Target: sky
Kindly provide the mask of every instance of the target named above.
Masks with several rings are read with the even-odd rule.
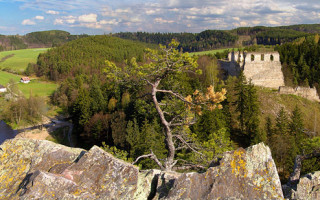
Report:
[[[190,32],[197,33],[209,29],[227,30],[239,27],[248,26],[274,26],[300,24],[311,24],[320,23],[320,0],[204,0],[9,0],[0,0],[0,34],[9,35],[23,35],[34,31],[55,30],[64,30],[74,34],[102,34],[122,32],[135,32],[139,31],[152,32]]]

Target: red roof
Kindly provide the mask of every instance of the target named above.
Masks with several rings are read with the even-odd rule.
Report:
[[[30,78],[28,77],[22,77],[21,80],[26,81],[30,81]]]

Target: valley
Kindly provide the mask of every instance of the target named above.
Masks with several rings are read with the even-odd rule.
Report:
[[[139,159],[141,155],[147,155],[162,160],[169,154],[165,144],[172,143],[168,140],[171,131],[182,135],[171,138],[178,145],[172,154],[171,168],[176,164],[182,168],[183,162],[197,163],[198,171],[204,170],[212,159],[218,159],[223,152],[263,142],[270,146],[282,183],[286,182],[290,174],[295,156],[303,153],[309,153],[319,146],[320,114],[320,106],[317,102],[293,95],[278,93],[278,87],[285,85],[292,87],[301,86],[313,86],[319,90],[319,78],[311,73],[318,73],[316,54],[319,44],[318,35],[305,32],[283,32],[281,28],[275,29],[283,39],[277,40],[276,45],[270,42],[274,36],[270,32],[271,28],[260,28],[255,27],[246,30],[238,29],[228,32],[228,34],[250,34],[254,30],[260,33],[254,33],[256,40],[244,41],[250,37],[240,37],[243,43],[222,42],[209,46],[203,45],[224,32],[208,31],[200,33],[202,39],[193,50],[200,49],[205,51],[183,54],[184,34],[163,35],[167,40],[160,47],[152,42],[146,43],[129,39],[134,33],[127,34],[126,39],[105,35],[89,36],[67,42],[51,48],[29,49],[0,52],[0,84],[7,86],[9,82],[15,82],[14,95],[20,94],[22,98],[12,97],[6,98],[5,93],[1,98],[2,119],[16,129],[31,126],[41,126],[42,116],[56,117],[63,116],[67,118],[63,126],[48,127],[43,130],[37,128],[19,135],[22,137],[44,139],[67,145],[89,149],[94,145],[103,146],[107,151],[122,155],[122,159],[136,160],[142,169],[161,168],[168,164]],[[239,65],[236,74],[229,74],[230,64],[222,66],[221,61],[225,62],[232,51],[237,55],[249,55],[244,64],[240,58],[234,59],[234,66]],[[293,50],[299,45],[313,45],[314,55],[309,54],[299,59],[295,53],[294,58],[290,58],[289,51],[309,51],[305,49]],[[304,162],[303,173],[319,170],[320,166],[316,165],[317,159]],[[161,77],[161,86],[153,90],[160,93],[151,97],[151,89]],[[176,125],[166,128],[170,131],[163,135],[162,125],[169,122]],[[21,76],[30,76],[31,82],[27,84],[19,83]],[[167,39],[178,35],[181,41],[172,40],[173,47],[168,46]],[[260,35],[267,34],[269,43],[259,39]],[[259,62],[263,59],[265,63],[270,61],[267,67]],[[260,78],[249,81],[245,76]],[[281,83],[274,81],[276,77],[281,77]],[[144,33],[148,38],[156,35]],[[173,67],[173,71],[165,72],[169,67]],[[184,151],[184,147],[190,147],[191,151]],[[266,81],[262,85],[256,84],[262,80]],[[199,155],[205,155],[206,159],[200,159]],[[244,72],[243,78],[239,74],[240,70]],[[304,74],[303,67],[310,71]],[[259,77],[253,74],[260,70]],[[277,86],[268,88],[271,83]],[[159,107],[153,105],[157,100]],[[163,117],[157,117],[163,111]]]

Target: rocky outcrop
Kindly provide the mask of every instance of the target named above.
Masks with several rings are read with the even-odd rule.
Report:
[[[180,176],[175,182],[167,197],[169,199],[239,199],[279,199],[283,198],[280,180],[279,179],[275,164],[271,156],[270,149],[261,143],[245,150],[241,148],[237,150],[225,154],[218,166],[209,168],[206,172],[201,174],[197,173],[187,173]]]
[[[320,199],[320,171],[317,172],[311,173],[310,173],[306,175],[301,178],[300,179],[298,184],[293,186],[284,185],[283,188],[284,194],[287,199],[307,200],[311,200]]]
[[[220,199],[283,199],[280,181],[269,148],[261,143],[246,149],[239,149],[235,151],[225,153],[222,159],[204,173],[188,173],[162,172],[158,170],[151,170],[141,171],[135,166],[115,158],[110,154],[95,146],[88,151],[81,149],[71,148],[45,141],[26,139],[15,139],[7,141],[1,145],[0,156],[0,199]]]

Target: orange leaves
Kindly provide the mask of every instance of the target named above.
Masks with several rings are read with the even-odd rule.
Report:
[[[200,114],[201,116],[203,107],[205,107],[211,111],[212,111],[217,108],[222,110],[222,106],[220,103],[226,99],[226,89],[222,88],[221,92],[216,92],[215,93],[214,88],[212,85],[207,88],[205,95],[197,90],[193,93],[193,96],[189,95],[185,98],[186,102],[187,109],[189,110],[193,109],[199,116]]]

